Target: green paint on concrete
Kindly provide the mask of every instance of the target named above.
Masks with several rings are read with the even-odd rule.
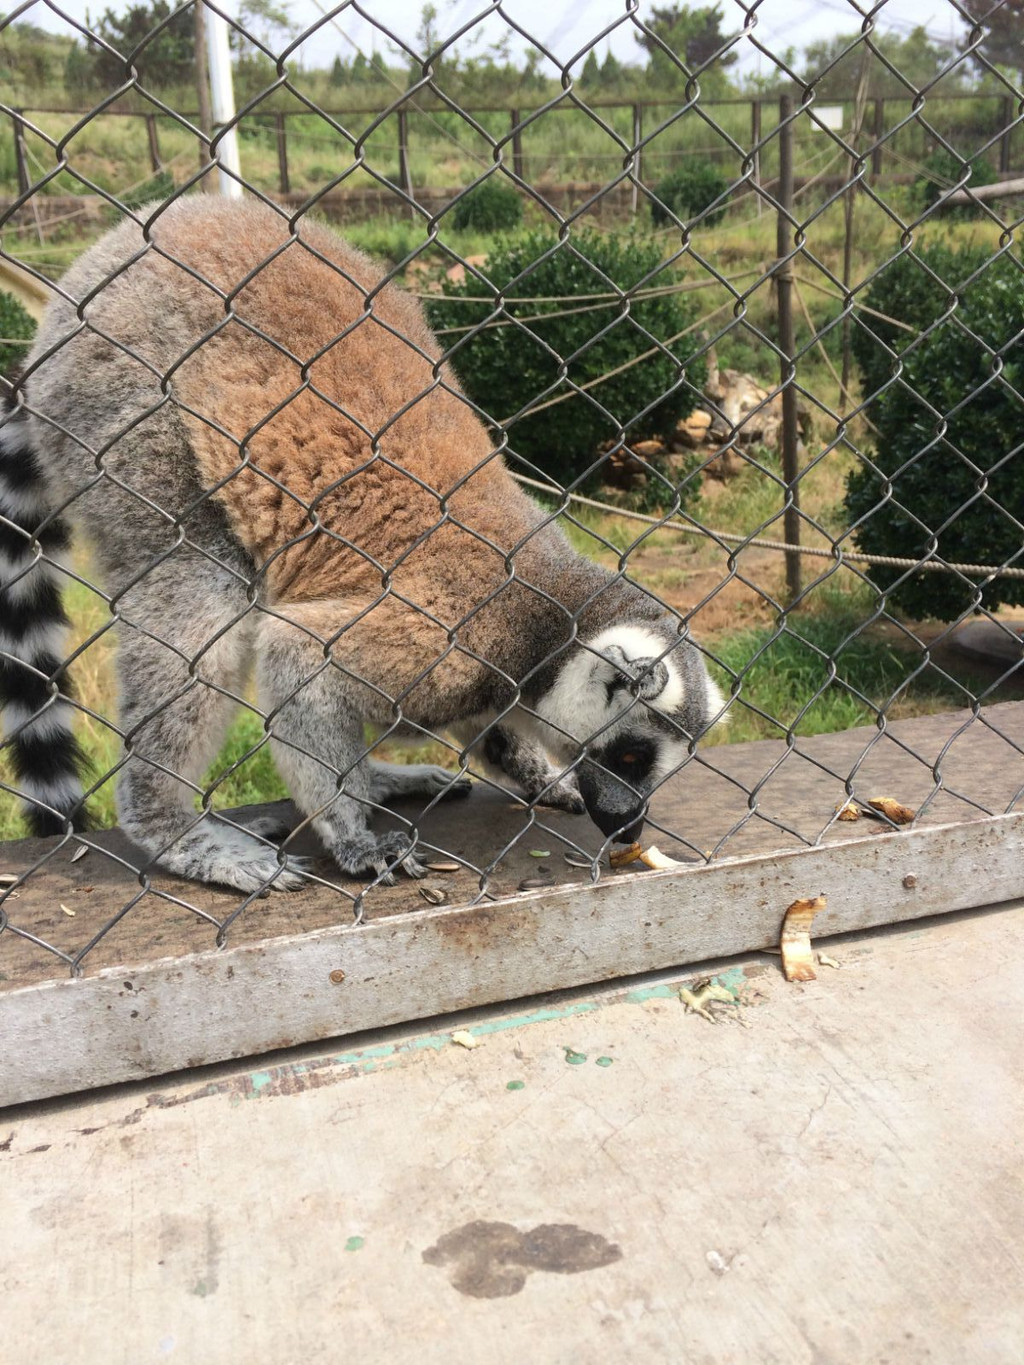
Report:
[[[651,999],[664,999],[675,998],[679,986],[667,985],[658,985],[649,987],[638,988],[628,992],[625,998],[627,1003],[639,1004]]]
[[[525,1083],[521,1080],[512,1080],[507,1083],[506,1089],[510,1091],[518,1091],[525,1088]]]
[[[652,999],[677,999],[680,984],[688,985],[694,978],[690,977],[678,982],[639,988],[629,991],[625,996],[626,1003],[641,1004]],[[736,997],[739,993],[747,979],[742,968],[730,968],[707,979],[721,986]],[[607,1003],[615,1003],[614,998]]]
[[[249,1073],[247,1091],[240,1096],[232,1093],[230,1102],[237,1103],[242,1098],[254,1098],[274,1093],[276,1083],[286,1074],[299,1080],[313,1070],[321,1070],[325,1064],[349,1066],[364,1074],[399,1064],[404,1056],[421,1051],[441,1051],[450,1046],[450,1033],[414,1037],[395,1044],[386,1043],[349,1052],[338,1053],[313,1065],[298,1062]],[[540,1008],[524,1014],[497,1018],[474,1025],[469,1031],[477,1037],[516,1029],[527,1025],[565,1019],[595,1011],[604,1006],[619,1003],[641,1004],[650,999],[677,999],[678,983],[637,988],[622,995],[608,993],[595,1000],[581,1000],[554,1007]],[[737,996],[747,980],[742,968],[730,968],[710,978]],[[586,1056],[566,1048],[566,1062],[580,1066],[587,1060]],[[596,1059],[599,1065],[609,1066],[614,1059]]]
[[[594,1001],[577,1001],[558,1007],[541,1008],[523,1015],[499,1018],[476,1025],[471,1031],[477,1036],[504,1031],[530,1024],[559,1020],[594,1011],[600,1006]]]
[[[360,1250],[364,1246],[365,1240],[362,1236],[350,1236],[345,1243],[345,1250],[350,1252]]]

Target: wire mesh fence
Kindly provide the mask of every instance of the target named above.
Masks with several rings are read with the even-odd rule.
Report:
[[[0,446],[0,650],[8,836],[28,828],[52,841],[20,846],[0,904],[1,936],[78,973],[110,931],[154,903],[183,910],[220,943],[270,892],[329,893],[338,916],[415,906],[404,889],[420,879],[426,904],[459,903],[606,875],[616,848],[655,837],[682,862],[743,854],[752,829],[780,850],[836,838],[878,792],[864,786],[879,744],[890,739],[911,766],[918,817],[973,818],[1017,809],[1024,786],[1024,729],[1014,705],[1024,679],[1024,643],[1011,608],[1024,601],[1020,367],[1024,311],[1013,156],[1024,103],[992,47],[1002,9],[947,5],[963,32],[924,75],[902,71],[884,38],[885,5],[850,11],[858,32],[809,71],[759,40],[759,5],[736,5],[736,29],[695,59],[633,0],[600,18],[582,49],[559,53],[500,3],[418,38],[345,3],[278,46],[217,5],[169,10],[122,50],[54,4],[33,0],[1,21],[7,39],[44,14],[106,65],[86,108],[34,119],[25,100],[0,106],[14,127],[10,193],[1,218],[5,282],[50,300],[32,345],[11,322]],[[406,68],[371,114],[337,111],[301,64],[304,50],[352,11]],[[161,87],[153,54],[175,25],[201,19],[231,30],[241,99],[205,115]],[[503,26],[533,83],[487,120],[460,96],[458,48],[485,21]],[[627,29],[677,94],[611,111],[586,60]],[[30,888],[85,849],[132,881],[123,898],[28,915]],[[129,189],[98,172],[90,135],[130,107],[149,139]],[[458,188],[426,190],[409,149],[410,118],[457,154]],[[734,57],[755,51],[775,85],[745,110],[711,98]],[[768,785],[803,759],[819,786],[799,814],[766,798]],[[967,622],[986,626],[984,660],[971,666],[953,648]],[[392,216],[351,224],[370,187]],[[132,848],[87,830],[112,821],[115,810]],[[587,182],[553,183],[557,160],[587,170]],[[212,907],[188,881],[233,889]],[[394,124],[396,161],[374,140]],[[287,140],[285,116],[317,127]],[[288,811],[245,810],[290,795]]]

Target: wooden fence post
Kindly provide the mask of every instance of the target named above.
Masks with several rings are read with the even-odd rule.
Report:
[[[409,166],[408,151],[408,131],[407,112],[405,108],[397,110],[398,133],[399,181],[401,189],[411,200],[413,191]],[[410,206],[409,210],[410,216],[415,217],[415,210]]]
[[[520,124],[520,111],[516,109],[510,109],[510,116],[513,162],[513,173],[521,180],[525,180],[522,140],[522,132]]]
[[[285,115],[281,112],[275,112],[275,128],[279,175],[279,189],[282,194],[288,194],[290,190],[290,184],[287,151],[287,137],[285,121]]]
[[[1003,96],[1001,101],[1000,118],[1000,127],[1003,129],[999,144],[999,170],[1002,175],[1009,175],[1011,168],[1011,145],[1012,125],[1014,121],[1014,99],[1010,96]]]
[[[148,145],[151,168],[154,174],[158,174],[162,169],[162,163],[159,146],[155,115],[147,114],[145,118]]]
[[[642,120],[642,106],[635,103],[632,107],[633,121],[633,135],[632,139],[633,159],[633,182],[631,188],[631,212],[635,216],[638,211],[639,193],[639,185],[642,181],[642,157],[640,146],[643,137]]]
[[[753,184],[755,188],[756,208],[758,218],[762,215],[763,207],[762,197],[759,192],[761,184],[761,159],[760,144],[762,133],[762,110],[761,101],[754,99],[751,104],[751,144],[753,151]]]
[[[882,139],[884,132],[884,98],[875,98],[874,103],[874,116],[872,132],[873,144],[871,154],[871,173],[872,183],[880,176],[882,169]]]
[[[12,111],[11,116],[13,127],[16,168],[19,195],[23,195],[28,192],[30,184],[27,167],[24,140],[24,123],[17,111]]]
[[[778,193],[776,282],[782,399],[783,472],[786,485],[787,501],[784,510],[784,540],[795,547],[800,545],[798,428],[797,397],[793,375],[795,347],[793,312],[793,269],[788,256],[792,246],[792,219],[794,183],[792,118],[793,104],[792,95],[782,94],[779,104],[780,169]],[[801,559],[798,549],[785,552],[788,601],[794,602],[801,592]]]

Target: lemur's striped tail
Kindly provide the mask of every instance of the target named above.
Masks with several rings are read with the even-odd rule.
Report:
[[[84,826],[80,777],[81,751],[71,732],[73,708],[66,699],[70,688],[62,665],[67,618],[61,602],[60,575],[52,560],[70,543],[67,523],[50,515],[46,488],[24,416],[0,408],[0,702],[6,723],[0,753],[7,757],[15,774],[15,785],[26,800],[25,816],[33,834],[49,835]]]

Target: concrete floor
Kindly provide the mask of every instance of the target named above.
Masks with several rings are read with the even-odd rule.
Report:
[[[1021,1178],[1024,904],[818,943],[841,963],[805,986],[785,984],[774,959],[761,955],[717,965],[720,980],[747,1002],[713,1025],[684,1009],[667,979],[496,1010],[322,1047],[0,1113],[0,1270],[4,1365],[86,1362],[287,1365],[291,1362],[523,1362],[664,1361],[724,1365],[908,1365],[923,1361],[994,1365],[1024,1360],[1024,1190]],[[469,1051],[449,1041],[453,1028],[469,1026],[480,1045]]]

